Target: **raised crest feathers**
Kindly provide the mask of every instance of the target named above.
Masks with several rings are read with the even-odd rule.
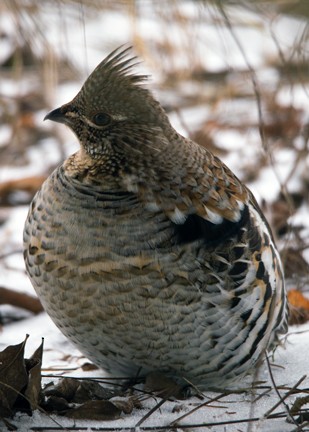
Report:
[[[113,75],[118,80],[122,80],[127,83],[133,85],[138,85],[144,82],[148,79],[148,76],[140,74],[134,72],[134,69],[140,62],[136,56],[128,56],[132,51],[132,46],[122,45],[110,53],[95,69],[89,77],[85,83],[86,86],[89,82],[93,82],[104,79],[112,79]]]

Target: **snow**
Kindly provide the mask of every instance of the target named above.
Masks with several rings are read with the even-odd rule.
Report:
[[[282,87],[279,91],[277,97],[278,102],[282,104],[286,104],[288,107],[292,103],[297,108],[301,108],[305,109],[307,119],[308,121],[308,114],[307,110],[308,106],[308,97],[309,95],[307,86],[297,84],[292,87],[286,86]]]
[[[260,81],[273,86],[278,74],[273,69],[265,67],[265,60],[277,56],[277,49],[269,30],[274,32],[282,48],[288,50],[304,30],[305,23],[300,20],[280,16],[267,27],[264,20],[255,13],[237,8],[232,13],[236,23],[235,32],[247,56],[245,60],[229,30],[224,28],[217,11],[213,6],[202,7],[196,2],[178,2],[176,10],[172,1],[166,10],[154,2],[139,2],[136,11],[129,11],[123,6],[87,14],[82,4],[75,9],[58,2],[54,8],[51,3],[40,9],[38,22],[44,30],[45,37],[55,52],[65,56],[69,55],[74,64],[78,65],[84,78],[112,48],[123,43],[136,43],[137,51],[145,54],[146,62],[141,68],[154,75],[149,85],[157,83],[165,71],[191,68],[190,57],[183,54],[185,50],[194,52],[202,65],[211,71],[219,71],[230,67],[235,70],[244,69],[247,61],[261,72]],[[272,414],[283,412],[282,418],[274,419],[265,418],[265,413],[279,401],[270,378],[268,369],[265,362],[259,370],[259,380],[266,381],[256,391],[229,395],[199,409],[182,420],[179,426],[207,423],[203,428],[190,427],[189,430],[272,432],[289,432],[297,430],[297,425],[286,422],[287,413],[281,403]],[[54,372],[57,368],[67,371],[66,376],[91,377],[94,373],[84,372],[79,368],[86,360],[59,331],[46,314],[35,316],[26,315],[23,320],[2,326],[0,350],[11,344],[16,344],[23,340],[26,333],[30,335],[26,347],[26,357],[31,355],[44,337],[45,343],[43,366],[45,373]],[[291,394],[285,401],[290,408],[298,396],[305,396],[309,387],[308,368],[309,323],[301,326],[290,328],[284,344],[276,350],[271,369],[277,386],[282,397],[305,375],[306,379],[298,386],[298,394]],[[3,255],[13,250],[17,252],[1,260],[0,285],[34,294],[34,290],[25,274],[21,252],[23,224],[28,210],[25,206],[10,209],[10,217],[0,228],[0,249]],[[157,401],[151,398],[143,402],[143,408],[110,422],[76,421],[35,411],[32,417],[18,413],[11,422],[24,431],[33,427],[56,426],[83,428],[100,427],[123,429],[134,427]],[[256,131],[245,133],[235,130],[218,130],[214,135],[218,145],[232,151],[222,159],[241,177],[244,161],[254,162],[256,156],[261,150],[259,137]],[[256,194],[270,202],[275,198],[293,166],[295,155],[289,148],[275,154],[275,171],[273,166],[265,167],[258,179],[249,185]],[[29,164],[21,167],[1,167],[1,181],[43,173],[45,164],[50,166],[59,162],[60,152],[53,139],[45,139],[28,151]],[[192,397],[185,401],[166,402],[143,423],[141,428],[157,426],[166,427],[181,416],[201,404],[201,400]],[[194,130],[211,114],[208,106],[202,104],[169,113],[172,123],[180,133],[187,135],[188,130]],[[308,108],[308,89],[303,85],[281,87],[277,96],[278,102],[303,108]],[[242,114],[247,119],[256,119],[256,106],[246,101],[239,102],[234,100],[229,103],[225,100],[216,104],[223,117]],[[53,96],[52,105],[57,107],[73,98],[80,87],[79,83],[60,84]],[[0,81],[0,91],[8,97],[12,97],[30,87],[29,80],[18,84],[7,78]],[[77,148],[76,139],[61,126],[59,130],[65,141],[67,155]],[[309,232],[308,207],[304,205],[291,218],[294,224],[304,224],[306,219]],[[152,55],[158,45],[168,42],[179,49],[158,58]],[[157,91],[160,101],[177,106],[175,92],[166,89]],[[198,90],[195,84],[184,82],[181,89],[183,97],[199,91],[206,92],[212,85],[206,82],[204,90]],[[14,21],[11,15],[2,13],[0,24],[10,36],[14,30]],[[0,60],[8,55],[13,42],[8,37],[1,41]],[[8,126],[0,126],[0,147],[9,137]],[[51,126],[43,123],[44,111],[38,113],[35,121],[48,130]],[[291,185],[292,191],[300,186],[296,176]],[[242,84],[243,89],[253,84],[248,77]],[[176,12],[183,18],[181,28],[175,17]],[[205,401],[219,395],[208,392]],[[194,41],[185,39],[186,33],[194,35]],[[104,376],[103,371],[96,371],[95,376]],[[45,46],[38,46],[38,52],[42,53]],[[242,419],[247,420],[242,423],[232,423]],[[257,418],[252,422],[246,422],[251,418]],[[177,406],[181,411],[173,412]],[[309,167],[303,164],[304,171]],[[34,26],[30,19],[29,26]]]

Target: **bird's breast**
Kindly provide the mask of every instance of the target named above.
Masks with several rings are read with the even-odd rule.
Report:
[[[107,287],[109,280],[119,281],[138,273],[141,280],[147,274],[160,271],[159,265],[170,267],[175,259],[171,240],[174,234],[171,222],[160,211],[154,212],[146,211],[134,194],[122,192],[102,192],[99,188],[72,181],[65,176],[60,167],[50,176],[36,196],[29,213],[24,233],[28,270],[35,277],[35,273],[46,274],[58,279],[67,272],[68,278],[80,276],[104,281]]]

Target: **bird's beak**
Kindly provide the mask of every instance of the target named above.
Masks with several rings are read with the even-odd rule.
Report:
[[[49,120],[57,122],[66,124],[67,122],[67,120],[64,113],[62,112],[61,107],[56,109],[55,109],[50,112],[44,117],[44,121],[47,120]]]

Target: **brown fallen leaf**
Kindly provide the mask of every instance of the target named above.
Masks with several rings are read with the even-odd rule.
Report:
[[[83,403],[89,400],[107,400],[119,395],[121,391],[117,389],[104,387],[97,382],[89,380],[79,381],[79,384],[73,399],[72,401],[76,403]]]
[[[60,413],[67,410],[70,408],[70,404],[64,398],[56,396],[51,395],[51,396],[46,397],[41,407],[43,408],[45,412],[49,412],[53,413],[62,414]]]
[[[297,413],[301,410],[303,406],[309,403],[309,395],[302,397],[297,397],[294,402],[290,410],[291,415],[295,415]]]
[[[288,292],[288,299],[290,308],[289,325],[297,325],[306,323],[309,319],[309,301],[299,290],[293,289]]]
[[[301,292],[301,291],[294,289],[293,289],[288,292],[288,299],[290,304],[296,307],[301,308],[308,310],[309,310],[309,299],[304,296]]]
[[[121,397],[123,398],[117,397],[113,397],[115,398],[112,398],[111,402],[115,405],[125,414],[131,414],[134,408],[136,407],[140,408],[139,400],[138,398],[132,397]]]
[[[186,388],[180,385],[175,381],[171,378],[161,373],[157,372],[151,372],[146,377],[145,386],[145,390],[149,392],[153,393],[160,397],[164,399],[174,398],[182,400],[187,398],[186,392]]]
[[[26,386],[28,382],[28,377],[24,361],[24,350],[28,334],[24,341],[20,344],[8,346],[0,354],[0,417],[7,417],[12,415],[14,411],[13,409],[14,405],[22,391]]]
[[[40,345],[30,358],[29,360],[25,359],[26,368],[28,373],[28,377],[29,377],[27,386],[24,392],[25,397],[30,406],[30,410],[34,410],[38,408],[40,404],[42,396],[41,391],[41,370],[43,353],[44,339],[43,339]]]
[[[21,344],[9,346],[0,353],[0,417],[7,417],[11,416],[18,411],[22,411],[31,414],[32,410],[39,408],[41,398],[41,367],[43,348],[43,340],[39,347],[31,357],[30,359],[24,359],[24,350],[26,342],[29,336],[27,334],[25,339]]]
[[[63,378],[55,385],[49,383],[43,390],[43,395],[48,398],[53,397],[63,399],[70,403],[74,403],[81,404],[90,400],[107,400],[120,395],[121,391],[111,388],[107,388],[92,380],[79,380],[75,378]]]
[[[97,370],[100,368],[94,364],[89,362],[85,362],[81,367],[82,370],[85,371],[90,371]]]
[[[56,385],[52,384],[48,384],[43,390],[43,392],[44,396],[49,397],[51,396],[65,399],[68,402],[72,402],[75,395],[76,391],[79,386],[79,380],[72,378],[62,378]]]
[[[119,418],[121,414],[121,410],[116,405],[109,401],[101,400],[92,400],[86,402],[78,407],[71,409],[65,412],[65,416],[76,419],[99,420],[114,420]]]

